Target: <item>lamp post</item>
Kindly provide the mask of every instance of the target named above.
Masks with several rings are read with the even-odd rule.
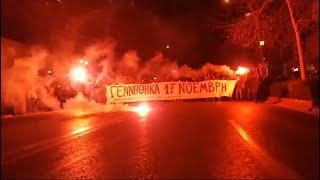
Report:
[[[265,42],[264,40],[260,40],[259,43],[260,46],[264,46]]]
[[[266,63],[263,51],[263,48],[265,44],[265,41],[264,40],[260,40],[259,43],[259,50],[261,61],[263,63],[261,63],[264,67],[263,66],[265,73],[266,74],[264,75],[269,76],[269,70],[267,62]],[[259,68],[263,68],[262,67],[258,68],[261,70],[259,71],[261,71],[263,70]]]
[[[262,49],[265,44],[265,41],[264,40],[260,40],[259,42],[260,50],[260,54],[262,58]]]
[[[262,61],[265,59],[263,53],[263,48],[265,44],[265,41],[264,40],[260,40],[259,43],[259,54]]]

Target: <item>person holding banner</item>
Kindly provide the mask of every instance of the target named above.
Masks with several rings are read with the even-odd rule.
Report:
[[[246,86],[245,84],[246,88],[247,96],[247,100],[251,100],[256,101],[257,99],[257,91],[259,84],[259,78],[256,70],[253,70],[249,72],[247,81],[246,82]]]
[[[238,80],[235,87],[235,96],[236,100],[240,101],[243,100],[244,100],[243,94],[244,96],[246,82],[247,78],[247,77],[246,73],[245,75],[242,75],[238,77]]]
[[[263,61],[263,62],[258,64],[257,70],[259,79],[257,93],[257,97],[256,101],[257,103],[261,102],[266,98],[267,94],[266,89],[267,89],[266,84],[267,86],[268,76],[268,67],[267,62]]]

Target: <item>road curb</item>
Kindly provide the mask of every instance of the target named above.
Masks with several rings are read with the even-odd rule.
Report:
[[[277,97],[270,97],[272,96],[268,97],[268,98],[265,102],[265,103],[270,104],[275,104],[280,102],[281,100],[281,98]]]
[[[270,96],[265,103],[269,104],[273,104],[278,106],[302,112],[314,115],[319,116],[319,107],[313,107],[312,105],[312,101],[310,100],[305,100],[288,98],[284,98],[274,97]]]
[[[69,111],[60,110],[58,111],[54,111],[42,112],[30,113],[19,115],[5,115],[1,116],[1,121],[6,121],[10,120],[11,121],[17,119],[25,119],[34,117],[39,116],[46,116],[54,114],[63,114],[67,115],[72,116],[72,113]]]

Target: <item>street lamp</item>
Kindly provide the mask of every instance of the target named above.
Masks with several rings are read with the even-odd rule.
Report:
[[[259,43],[260,46],[264,46],[265,42],[264,40],[260,40]]]
[[[244,14],[246,15],[244,16],[248,17],[252,15],[252,14],[253,13],[249,12]]]
[[[84,65],[88,65],[88,61],[84,59],[80,59],[79,62],[80,64]]]
[[[231,1],[229,0],[224,0],[225,3],[229,3]]]
[[[259,43],[260,49],[259,47],[260,58],[264,60],[265,58],[263,56],[263,46],[265,45],[265,41],[264,40],[260,40]]]

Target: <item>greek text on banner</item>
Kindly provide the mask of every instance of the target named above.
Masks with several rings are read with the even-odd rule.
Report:
[[[226,96],[231,97],[237,80],[206,80],[208,81],[194,82],[164,82],[144,84],[127,84],[111,85],[107,86],[107,91],[106,91],[108,103],[119,102],[132,102],[154,100],[163,100],[186,99],[191,99],[206,98]]]

